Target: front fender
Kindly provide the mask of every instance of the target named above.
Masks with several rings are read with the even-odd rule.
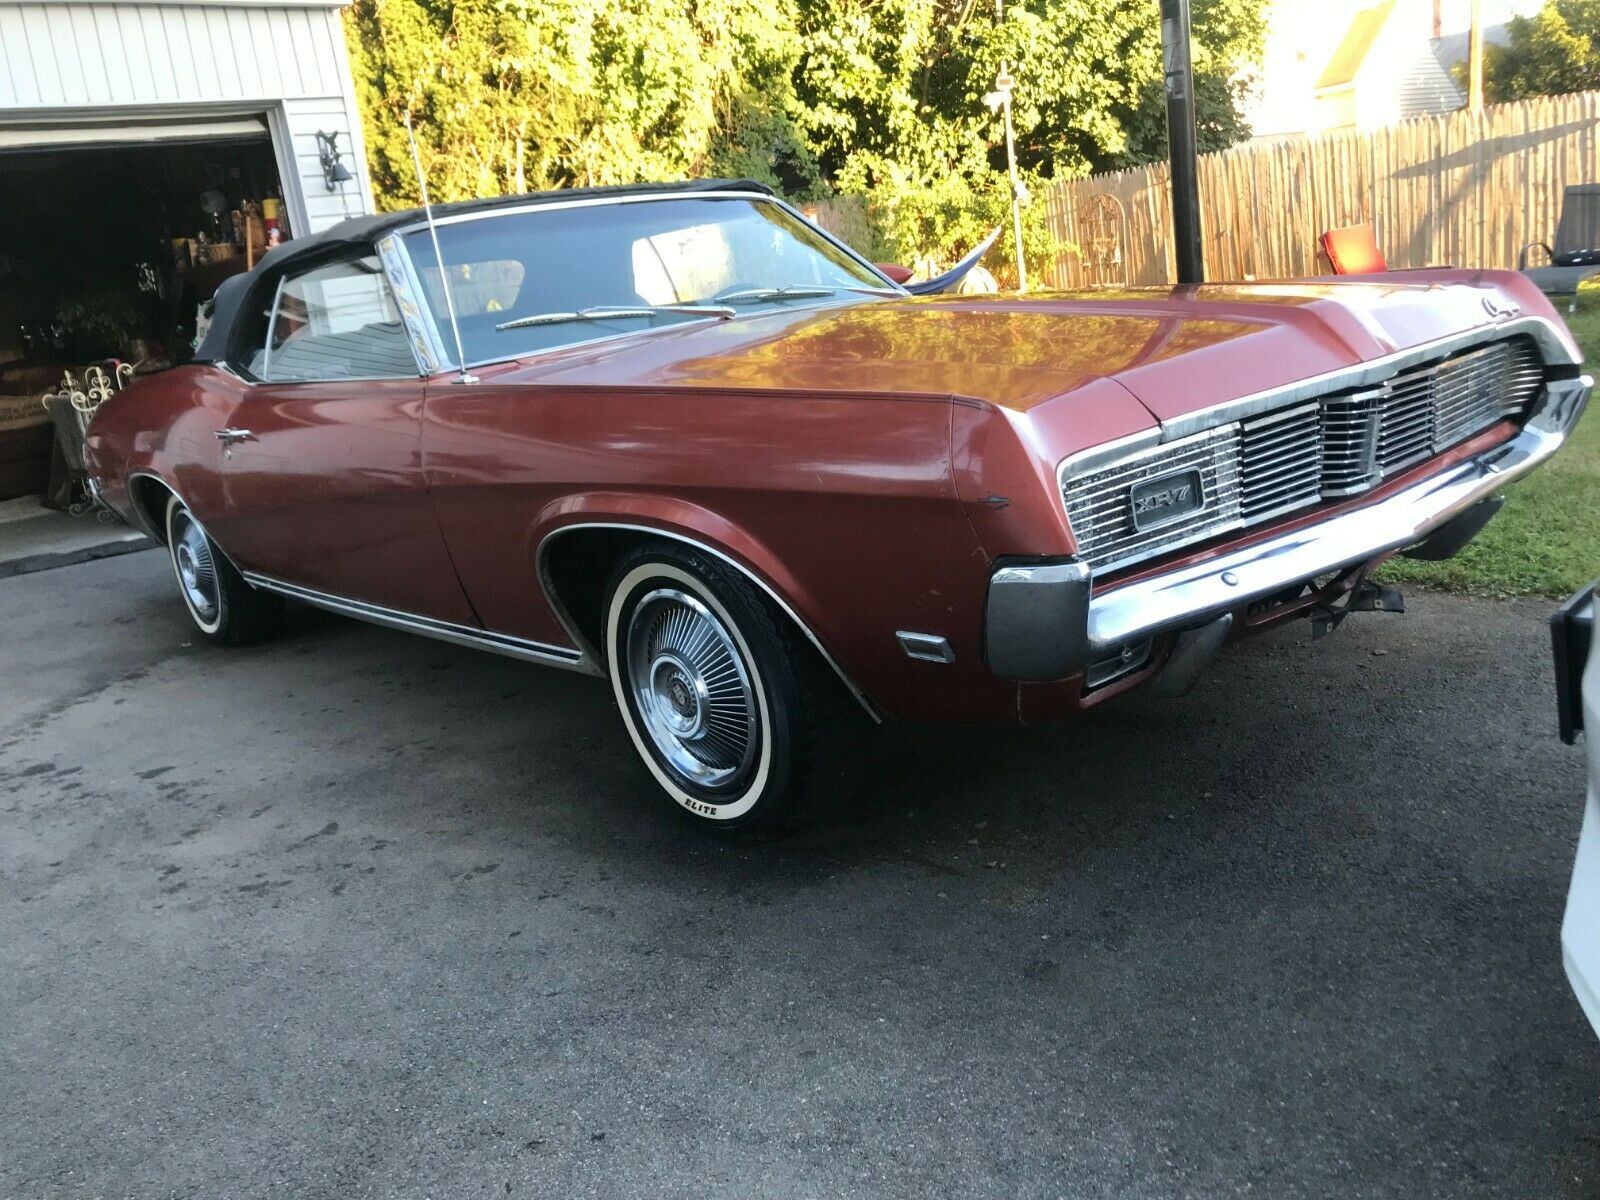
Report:
[[[582,529],[612,528],[651,533],[693,545],[732,566],[768,595],[799,627],[848,688],[871,714],[916,719],[990,720],[1015,714],[1016,686],[989,673],[982,658],[982,615],[990,563],[954,495],[924,498],[908,513],[861,503],[854,521],[818,519],[812,527],[775,521],[756,530],[724,513],[674,496],[643,493],[591,492],[565,497],[546,506],[530,541],[547,604],[584,651],[593,652],[553,591],[546,558],[561,537]],[[896,636],[904,630],[947,638],[956,661],[937,663],[909,659]]]
[[[652,531],[709,549],[751,576],[791,612],[817,615],[817,601],[806,586],[760,538],[711,509],[673,496],[643,493],[591,492],[565,496],[547,506],[538,516],[531,541],[535,561],[541,564],[551,538],[581,527],[627,528]]]
[[[986,719],[1015,714],[1015,688],[987,672],[982,662],[982,616],[989,566],[951,478],[951,400],[947,397],[749,390],[566,388],[486,383],[471,389],[429,389],[424,440],[428,484],[455,566],[483,624],[497,631],[542,641],[574,633],[572,619],[562,620],[537,569],[542,546],[584,524],[636,526],[697,544],[727,560],[775,599],[879,713],[917,718]],[[955,660],[936,663],[910,659],[897,638],[904,631],[947,639]]]
[[[601,492],[564,497],[542,511],[534,536],[534,561],[546,601],[581,648],[597,662],[603,661],[601,648],[588,645],[577,621],[563,607],[548,569],[549,551],[561,536],[585,529],[607,529],[639,532],[683,542],[728,563],[756,585],[791,618],[873,720],[880,720],[879,712],[816,630],[820,609],[814,596],[778,555],[756,537],[709,509],[669,496]]]

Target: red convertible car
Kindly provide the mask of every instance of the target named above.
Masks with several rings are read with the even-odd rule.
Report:
[[[1041,721],[1067,717],[1141,683],[1184,692],[1227,638],[1301,616],[1325,631],[1353,609],[1397,606],[1368,573],[1396,551],[1433,559],[1457,552],[1494,513],[1500,489],[1550,456],[1574,425],[1590,390],[1576,345],[1540,292],[1515,272],[1440,270],[1355,279],[1076,294],[915,295],[756,184],[718,181],[472,202],[358,219],[283,246],[225,287],[194,362],[136,384],[103,406],[88,432],[90,471],[100,498],[168,546],[182,602],[203,635],[227,645],[271,635],[286,597],[409,631],[609,678],[628,734],[666,796],[709,827],[777,826],[841,795],[853,736],[866,719]]]

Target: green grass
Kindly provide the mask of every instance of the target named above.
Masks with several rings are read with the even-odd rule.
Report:
[[[1480,536],[1454,559],[1433,563],[1397,558],[1384,566],[1381,576],[1390,581],[1419,583],[1461,593],[1502,597],[1529,595],[1564,597],[1600,576],[1600,402],[1592,402],[1567,444],[1546,464],[1508,489],[1506,506]],[[1591,287],[1580,293],[1577,313],[1562,313],[1584,349],[1587,369],[1593,374],[1600,361],[1600,287]]]

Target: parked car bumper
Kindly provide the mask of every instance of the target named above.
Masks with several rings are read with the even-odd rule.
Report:
[[[1588,795],[1561,933],[1562,957],[1569,984],[1596,1033],[1600,1035],[1600,793],[1592,786]]]
[[[1552,618],[1554,660],[1560,734],[1564,742],[1575,742],[1580,731],[1585,736],[1588,765],[1588,792],[1561,933],[1562,958],[1571,987],[1595,1030],[1600,1034],[1600,655],[1595,649],[1594,627],[1600,614],[1600,580],[1571,597]]]
[[[1371,504],[1203,561],[1096,591],[1089,568],[1072,560],[1002,563],[991,576],[984,643],[990,668],[1003,677],[1026,680],[1059,680],[1137,648],[1159,634],[1195,628],[1307,581],[1417,544],[1549,458],[1565,440],[1581,414],[1594,384],[1589,376],[1551,381],[1544,398],[1521,430],[1509,440]]]

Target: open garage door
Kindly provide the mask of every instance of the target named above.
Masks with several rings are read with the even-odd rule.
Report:
[[[278,160],[265,120],[256,116],[104,124],[0,124],[0,348],[0,498],[47,491],[52,438],[40,397],[57,388],[64,371],[80,377],[89,365],[120,359],[148,370],[188,360],[199,307],[226,277],[242,270],[264,250],[265,222],[246,220],[250,212],[281,211]]]
[[[269,138],[265,117],[256,116],[199,120],[124,123],[113,127],[84,123],[60,123],[0,126],[0,152],[11,150],[64,150],[70,148],[101,148],[115,146],[145,146],[178,142],[218,142]]]

